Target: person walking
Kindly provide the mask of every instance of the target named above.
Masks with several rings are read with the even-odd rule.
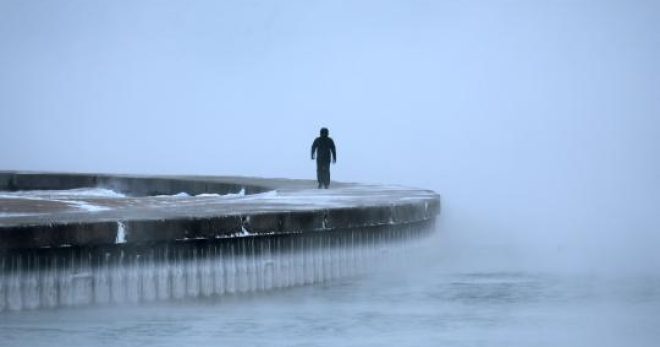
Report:
[[[332,156],[332,162],[336,164],[336,150],[334,142],[329,136],[329,132],[327,128],[321,128],[320,132],[320,136],[315,139],[312,145],[311,152],[311,158],[313,161],[316,157],[317,165],[317,173],[318,187],[319,189],[323,188],[328,189],[330,182],[330,162]]]

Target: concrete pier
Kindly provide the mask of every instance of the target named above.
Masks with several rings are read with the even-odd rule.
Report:
[[[334,183],[331,190],[317,190],[315,181],[235,177],[114,175],[17,172],[0,172],[0,311],[111,303],[152,301],[256,291],[321,282],[365,271],[383,246],[419,237],[433,230],[434,221],[440,210],[440,197],[432,191],[399,187],[345,183]]]

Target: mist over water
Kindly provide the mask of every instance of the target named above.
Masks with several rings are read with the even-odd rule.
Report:
[[[471,251],[447,242],[439,231],[435,236],[395,257],[395,261],[385,261],[371,266],[368,275],[352,277],[315,285],[251,294],[232,295],[201,300],[187,300],[170,303],[149,303],[141,305],[7,313],[1,317],[0,335],[5,346],[50,346],[54,339],[67,344],[93,346],[117,345],[134,346],[170,346],[215,344],[267,346],[337,346],[378,346],[382,345],[415,346],[455,345],[462,346],[555,346],[559,344],[570,346],[619,346],[624,345],[653,346],[660,336],[657,330],[657,313],[660,308],[660,277],[632,275],[624,277],[545,271],[503,263],[504,256],[487,248]]]
[[[655,1],[511,1],[215,2],[77,2],[0,1],[0,143],[0,168],[28,170],[271,176],[314,179],[314,163],[309,160],[309,147],[321,126],[327,126],[338,148],[338,164],[331,167],[333,180],[408,185],[432,189],[442,195],[443,209],[436,234],[408,265],[360,278],[263,295],[128,308],[20,312],[1,317],[3,345],[46,345],[52,339],[104,346],[120,341],[128,345],[192,345],[216,343],[267,345],[595,345],[655,345],[658,340],[660,256],[660,165],[658,159],[660,119],[660,6]]]

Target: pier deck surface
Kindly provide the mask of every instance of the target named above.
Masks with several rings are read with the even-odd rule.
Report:
[[[316,182],[310,180],[276,179],[220,176],[152,176],[18,172],[1,172],[0,180],[0,248],[55,247],[77,245],[97,245],[121,242],[141,242],[207,238],[263,233],[296,232],[416,222],[435,218],[441,208],[438,194],[428,190],[392,186],[349,183],[334,183],[329,190],[315,189]]]

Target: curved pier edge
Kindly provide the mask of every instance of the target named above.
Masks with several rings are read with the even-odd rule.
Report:
[[[250,235],[265,235],[322,231],[390,225],[401,225],[432,220],[440,213],[440,197],[431,191],[407,188],[334,182],[331,190],[315,190],[316,181],[305,180],[202,176],[157,176],[15,172],[0,172],[0,190],[9,191],[74,189],[79,188],[101,188],[108,189],[127,195],[124,199],[86,201],[86,203],[105,203],[104,210],[94,212],[67,210],[70,206],[58,206],[61,210],[51,210],[42,206],[43,213],[30,213],[34,208],[29,201],[14,202],[12,215],[0,217],[0,251],[46,248],[73,247],[88,247],[196,240],[207,240]],[[202,194],[239,194],[246,194],[228,199],[194,197]],[[162,197],[184,192],[191,197],[168,200]]]
[[[116,305],[258,292],[324,282],[364,274],[391,261],[394,254],[405,260],[409,253],[407,247],[435,230],[435,220],[440,211],[440,197],[431,191],[397,187],[343,183],[335,183],[330,190],[316,190],[314,181],[233,177],[104,175],[1,172],[0,178],[0,247],[0,312],[94,305]],[[83,188],[100,189],[103,197],[57,192],[47,190],[74,190]],[[36,195],[24,194],[25,190],[42,191]]]

